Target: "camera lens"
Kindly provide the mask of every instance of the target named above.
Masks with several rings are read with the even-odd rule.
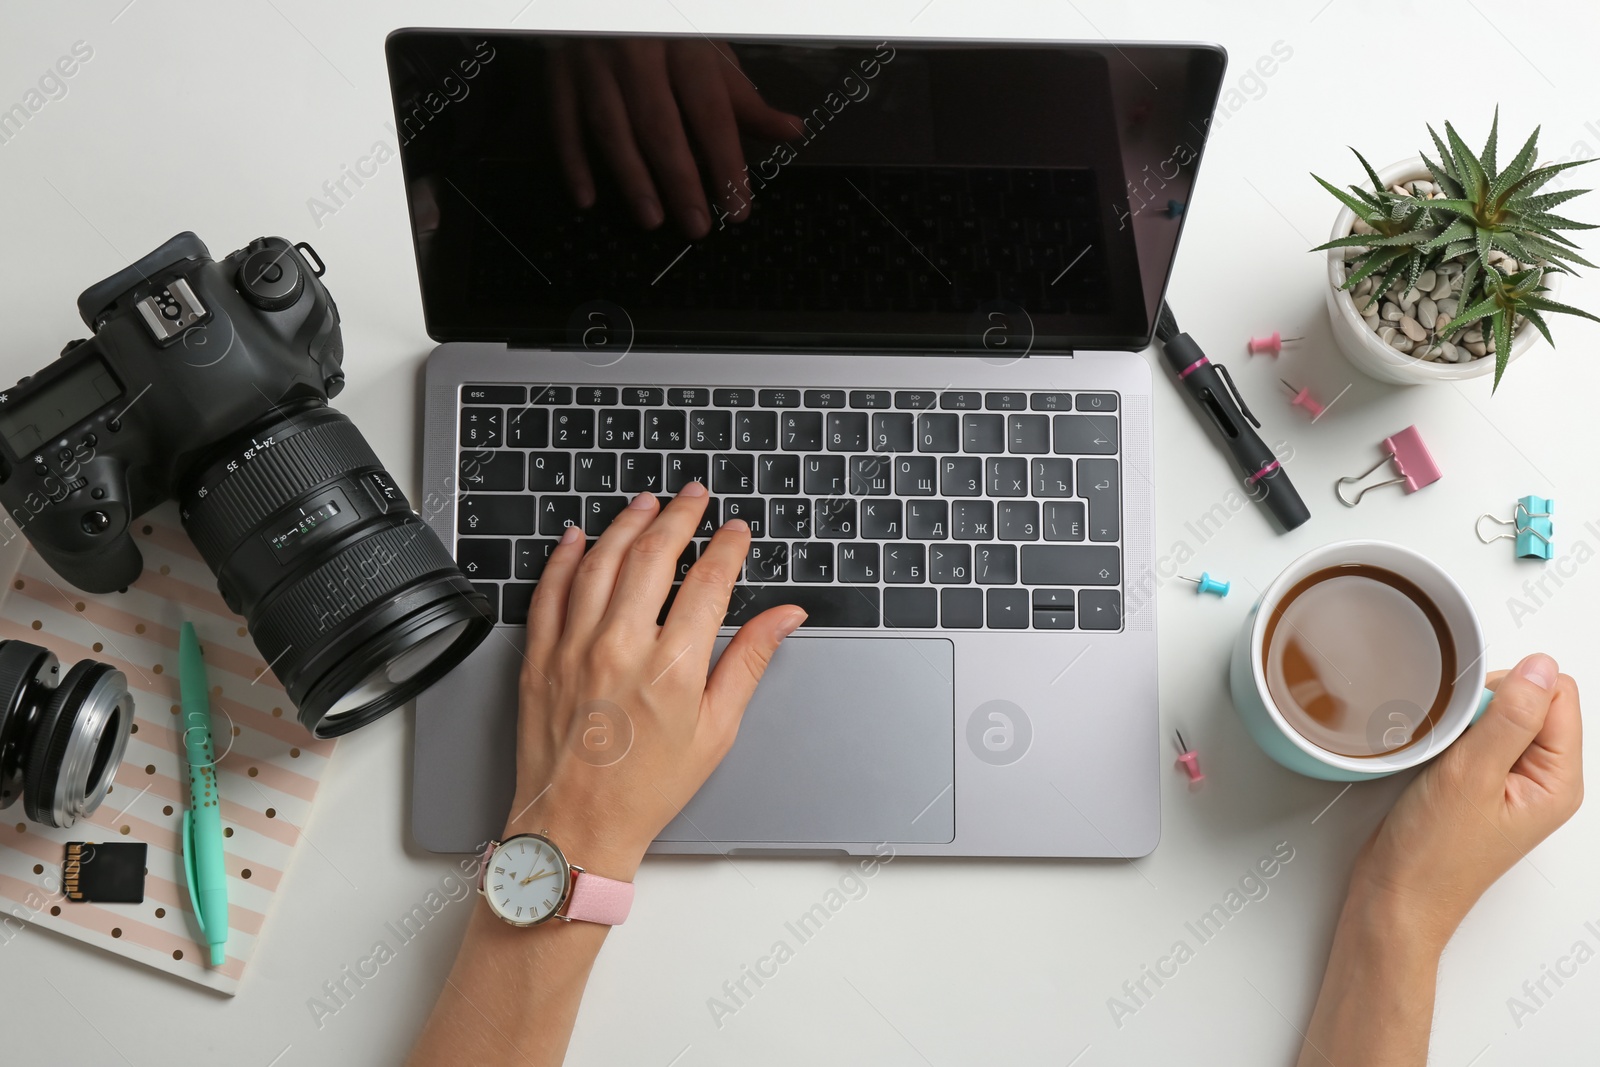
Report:
[[[470,585],[440,541],[411,508],[356,427],[341,413],[317,401],[285,412],[219,445],[183,484],[181,511],[187,532],[217,577],[228,606],[246,618],[257,647],[298,708],[300,721],[318,737],[334,737],[369,723],[432,685],[476,647],[492,628],[488,601]]]
[[[19,641],[0,641],[0,809],[9,806],[21,795],[28,819],[53,827],[68,827],[100,806],[123,758],[133,720],[133,702],[122,673],[106,664],[85,659],[61,677],[60,661],[45,648]]]

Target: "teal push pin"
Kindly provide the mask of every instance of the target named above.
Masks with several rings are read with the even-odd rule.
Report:
[[[1165,212],[1169,218],[1178,218],[1182,216],[1186,209],[1186,205],[1184,201],[1173,199],[1169,199]]]
[[[1196,584],[1198,594],[1210,593],[1220,597],[1226,597],[1230,590],[1231,583],[1214,579],[1208,572],[1202,572],[1202,576],[1198,579],[1186,576],[1178,576],[1183,580]]]

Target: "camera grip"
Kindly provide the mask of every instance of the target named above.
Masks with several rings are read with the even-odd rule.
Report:
[[[137,580],[143,569],[142,553],[134,542],[131,532],[125,527],[118,535],[97,542],[94,550],[74,553],[61,552],[34,538],[29,539],[42,558],[64,581],[85,592],[98,594],[125,590]]]

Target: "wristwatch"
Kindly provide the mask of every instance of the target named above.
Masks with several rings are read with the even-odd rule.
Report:
[[[489,843],[483,858],[478,887],[493,914],[509,924],[522,927],[535,926],[556,918],[563,921],[577,920],[606,925],[620,925],[628,915],[633,898],[634,884],[592,874],[570,863],[559,847],[543,833],[525,833]]]

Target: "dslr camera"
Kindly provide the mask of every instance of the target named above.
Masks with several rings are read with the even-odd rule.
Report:
[[[266,236],[216,261],[196,235],[187,231],[79,296],[77,309],[94,336],[68,343],[57,361],[0,394],[0,501],[40,555],[66,582],[94,594],[125,589],[140,576],[143,558],[130,533],[135,518],[175,497],[185,530],[212,570],[227,606],[245,618],[257,648],[298,708],[299,720],[317,737],[334,737],[369,723],[439,680],[488,635],[492,613],[349,419],[328,404],[344,385],[339,311],[321,279],[326,267],[309,245]]]

